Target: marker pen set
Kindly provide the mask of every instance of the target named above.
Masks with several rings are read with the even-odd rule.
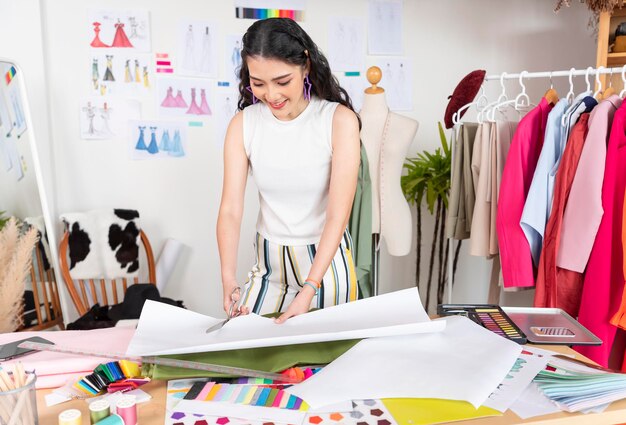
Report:
[[[527,344],[527,337],[499,306],[494,304],[440,304],[437,308],[437,313],[442,316],[453,315],[461,315],[465,316],[489,330],[501,336],[512,340],[520,344]]]

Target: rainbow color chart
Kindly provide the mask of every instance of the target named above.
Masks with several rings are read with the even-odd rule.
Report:
[[[291,385],[273,384],[233,384],[213,382],[197,382],[191,388],[184,398],[185,400],[208,401],[219,401],[252,406],[280,408],[294,410],[305,411],[309,409],[308,404],[301,399],[284,391],[285,388]]]
[[[254,8],[242,7],[235,7],[235,16],[239,19],[262,19],[282,17],[291,19],[300,22],[304,20],[304,10],[275,9]]]
[[[7,85],[9,84],[16,74],[16,68],[13,66],[11,66],[9,70],[6,72],[5,76],[5,80]]]

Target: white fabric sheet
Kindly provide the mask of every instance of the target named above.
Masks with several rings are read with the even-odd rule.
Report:
[[[521,352],[521,348],[518,344],[497,335],[466,318],[457,316],[437,320],[433,322],[448,322],[445,331],[437,333],[397,336],[363,340],[319,372],[300,384],[285,390],[303,399],[312,407],[324,405],[344,400],[395,398],[436,398],[468,401],[478,408],[505,378]]]
[[[206,329],[222,320],[158,302],[147,301],[144,306],[136,332],[128,348],[127,355],[156,355],[204,352],[305,343],[410,334],[442,331],[446,322],[430,320],[423,308],[416,289],[412,288],[323,309],[292,318],[282,324],[275,324],[274,320],[252,314],[238,317],[228,322],[222,329],[206,334]]]

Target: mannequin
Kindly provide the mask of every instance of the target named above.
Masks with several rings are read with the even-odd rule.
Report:
[[[379,67],[370,67],[367,72],[367,77],[372,86],[366,89],[360,116],[362,121],[361,140],[368,156],[372,193],[372,234],[378,234],[384,238],[390,255],[401,257],[410,253],[413,228],[410,209],[401,189],[400,179],[406,155],[418,129],[418,121],[390,112],[386,102],[385,91],[377,85],[383,75]]]

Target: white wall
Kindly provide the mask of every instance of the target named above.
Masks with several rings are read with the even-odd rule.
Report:
[[[8,20],[18,47],[0,45],[0,56],[5,49],[23,58],[22,64],[34,77],[28,93],[40,101],[47,75],[51,101],[52,155],[47,158],[55,165],[54,213],[109,206],[135,208],[141,212],[143,225],[157,254],[166,238],[175,238],[188,246],[164,294],[185,301],[188,307],[206,313],[221,314],[221,291],[215,225],[221,189],[222,159],[221,141],[213,140],[213,122],[202,128],[189,128],[190,141],[187,158],[177,161],[129,161],[124,140],[102,141],[80,141],[78,127],[78,102],[88,93],[89,73],[88,26],[84,25],[89,7],[149,9],[151,13],[152,51],[176,54],[176,32],[178,21],[183,18],[219,20],[221,40],[227,34],[243,33],[252,21],[235,19],[232,2],[181,0],[171,3],[142,0],[120,0],[98,1],[68,0],[42,1],[46,60],[45,76],[41,62],[43,46],[39,38],[39,8],[34,0],[0,0],[0,23]],[[415,110],[404,114],[420,121],[420,128],[409,154],[438,146],[436,122],[442,119],[448,96],[460,78],[473,69],[482,68],[491,73],[559,69],[594,65],[595,41],[587,29],[588,12],[579,4],[556,15],[552,12],[553,2],[544,0],[515,1],[511,0],[435,1],[405,0],[404,5],[404,51],[414,64],[413,91]],[[324,51],[328,47],[327,24],[329,15],[366,17],[368,1],[363,0],[312,0],[308,2],[307,20],[303,25]],[[485,301],[489,269],[486,260],[464,256],[460,263],[458,282],[454,295],[455,301]],[[388,257],[383,246],[380,281],[381,293],[414,285],[414,253],[405,257]],[[252,260],[251,245],[256,217],[256,194],[251,189],[248,194],[240,250],[238,275],[242,281]],[[34,113],[35,122],[47,124],[45,107],[41,101]],[[433,225],[426,217],[423,244],[428,248]],[[157,118],[152,104],[145,101],[143,118]],[[532,86],[530,91],[537,99],[546,87],[544,83]],[[8,31],[0,25],[0,37]],[[555,81],[557,88],[564,87],[561,81]],[[14,17],[6,18],[5,11],[11,12]]]

